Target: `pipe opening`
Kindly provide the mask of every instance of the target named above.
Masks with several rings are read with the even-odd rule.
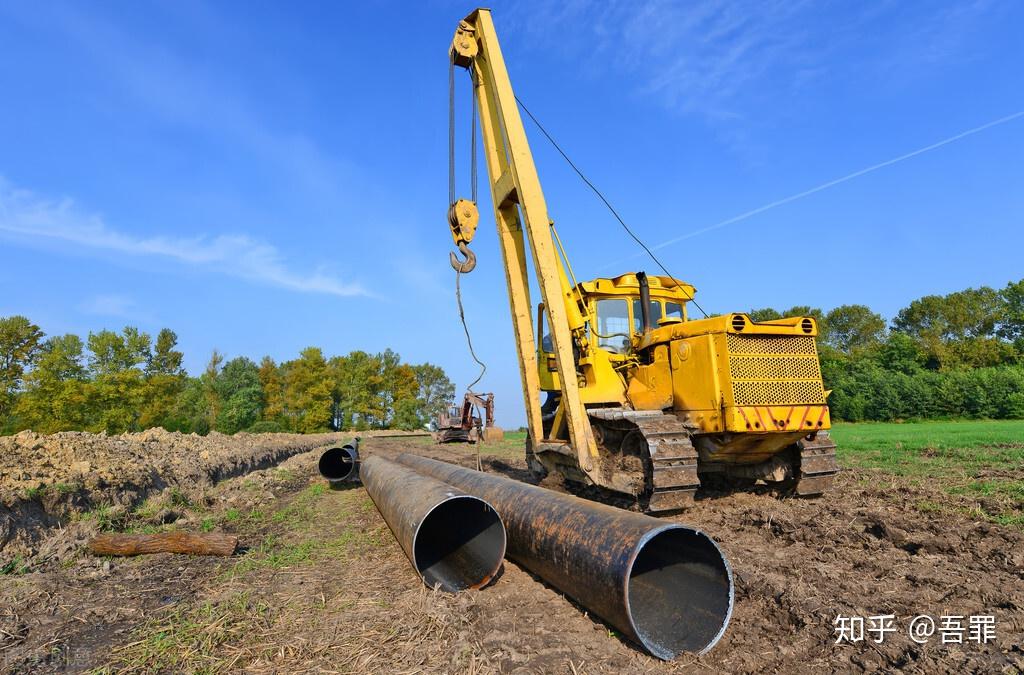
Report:
[[[720,639],[730,618],[733,602],[733,590],[731,572],[723,554],[708,536],[700,532],[678,527],[660,531],[642,543],[631,567],[627,590],[627,610],[636,634],[645,648],[660,659],[671,660],[683,652],[705,653]]]
[[[498,571],[505,553],[506,538],[504,526],[499,516],[489,504],[475,497],[462,495],[454,497],[439,504],[424,517],[414,537],[414,565],[430,588],[440,583],[442,589],[451,592],[481,587],[488,583]]]
[[[320,474],[329,481],[333,482],[347,480],[355,476],[357,469],[358,452],[350,446],[329,448],[321,455],[318,465]]]

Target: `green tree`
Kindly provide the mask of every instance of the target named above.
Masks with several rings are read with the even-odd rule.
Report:
[[[165,427],[169,430],[204,435],[211,431],[210,416],[208,406],[207,386],[201,378],[190,378],[185,379],[181,391],[176,398],[175,403]]]
[[[335,357],[330,362],[330,375],[334,384],[334,392],[342,428],[365,428],[375,425],[384,415],[380,393],[383,385],[382,366],[379,357],[357,350],[344,357]]]
[[[418,416],[422,424],[434,418],[447,407],[448,403],[454,399],[455,387],[441,367],[428,363],[412,366],[418,387],[417,397],[419,404]]]
[[[262,391],[264,406],[262,412],[263,421],[270,423],[281,429],[287,429],[285,410],[284,383],[281,370],[270,356],[264,356],[259,366],[258,377]]]
[[[326,361],[321,350],[315,347],[308,347],[301,352],[299,358],[287,364],[285,379],[285,397],[288,414],[293,420],[293,428],[300,433],[315,433],[329,430],[333,417],[333,383],[329,375]]]
[[[406,430],[414,430],[422,428],[424,423],[420,402],[412,398],[405,398],[398,401],[394,408],[390,423],[390,428]]]
[[[150,336],[134,327],[126,326],[120,334],[107,330],[89,334],[88,341],[89,355],[88,359],[89,369],[93,377],[90,393],[94,412],[91,430],[112,433],[141,430],[141,417],[146,406],[145,373],[143,369],[152,359]]]
[[[178,340],[177,333],[167,328],[163,328],[158,334],[154,348],[146,369],[147,374],[180,375],[185,371],[182,366],[184,354],[176,349]]]
[[[418,391],[418,385],[415,371],[409,366],[402,363],[400,355],[390,349],[386,349],[383,353],[379,354],[381,385],[379,396],[379,406],[381,413],[377,420],[377,425],[383,428],[392,426],[396,408],[402,401],[411,400],[415,403]]]
[[[259,377],[259,369],[253,361],[245,357],[239,357],[226,362],[216,379],[215,386],[218,397],[222,404],[216,419],[216,429],[224,433],[232,434],[247,428],[259,419],[263,403],[263,392]]]
[[[41,433],[52,433],[57,431],[85,429],[91,427],[91,388],[84,365],[84,347],[80,338],[72,334],[50,337],[43,345],[34,368],[26,375],[26,391],[19,399],[15,409],[20,428],[29,428]]]
[[[141,417],[146,403],[144,374],[139,368],[130,368],[125,370],[105,373],[95,377],[91,384],[90,391],[91,405],[95,411],[94,422],[88,430],[97,432],[104,431],[111,434],[142,430]]]
[[[767,307],[766,308],[754,309],[746,313],[753,322],[764,322],[784,318],[784,315],[773,308]]]
[[[187,378],[182,366],[183,354],[177,350],[177,334],[166,327],[159,332],[151,355],[146,365],[144,391],[144,402],[137,425],[142,428],[160,427],[169,428],[176,425],[175,410],[177,400],[184,388]]]
[[[44,335],[40,328],[23,316],[16,315],[9,317],[0,317],[0,426],[2,426],[13,405],[16,393],[20,390],[25,372],[32,364],[39,351]]]
[[[920,343],[904,333],[892,332],[871,354],[871,358],[879,365],[886,370],[908,374],[913,374],[921,370],[927,362],[928,355],[922,347]]]
[[[863,305],[842,305],[828,312],[824,319],[824,323],[827,327],[827,336],[823,341],[838,350],[849,353],[856,349],[863,349],[880,343],[885,334],[886,323],[883,317]]]
[[[134,327],[126,326],[120,334],[107,330],[88,334],[89,367],[94,375],[99,376],[135,369],[148,364],[152,357],[150,336]]]
[[[988,286],[975,289],[967,289],[943,296],[931,295],[915,300],[897,314],[893,322],[893,328],[918,340],[928,355],[927,366],[934,369],[944,369],[993,365],[1014,356],[1016,352],[1000,350],[993,340],[997,338],[1000,326],[1004,325],[1007,304],[1001,294]]]
[[[1016,282],[1011,282],[999,292],[1003,305],[1003,311],[1002,322],[999,329],[1000,336],[1011,341],[1024,341],[1024,279]]]
[[[217,386],[217,382],[224,356],[218,350],[214,349],[203,374],[199,378],[201,383],[205,401],[205,407],[206,425],[208,429],[214,429],[222,406],[222,401]]]

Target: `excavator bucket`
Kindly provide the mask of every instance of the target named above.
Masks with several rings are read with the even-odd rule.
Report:
[[[485,427],[483,431],[483,442],[488,443],[494,443],[502,441],[504,438],[504,430],[500,427],[493,426],[489,427]]]

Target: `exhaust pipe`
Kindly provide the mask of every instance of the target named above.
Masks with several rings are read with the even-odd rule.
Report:
[[[411,454],[398,455],[397,462],[490,502],[498,511],[508,530],[508,557],[574,599],[656,657],[670,661],[682,652],[706,653],[723,636],[731,616],[734,597],[732,573],[725,556],[711,538],[699,530],[473,470]]]
[[[358,479],[358,468],[359,462],[358,447],[360,439],[356,437],[353,441],[343,446],[330,448],[321,455],[318,465],[320,474],[333,485],[344,482]]]
[[[501,518],[485,500],[464,493],[436,479],[423,475],[379,456],[371,456],[362,461],[359,472],[362,482],[381,515],[404,550],[413,567],[427,586],[452,592],[483,587],[493,578],[501,566],[506,546],[506,533]]]

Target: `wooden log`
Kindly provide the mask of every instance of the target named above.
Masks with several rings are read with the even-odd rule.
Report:
[[[90,541],[89,548],[92,553],[98,555],[127,556],[165,552],[198,555],[207,555],[230,556],[236,551],[239,537],[218,533],[167,532],[155,534],[102,534]]]

